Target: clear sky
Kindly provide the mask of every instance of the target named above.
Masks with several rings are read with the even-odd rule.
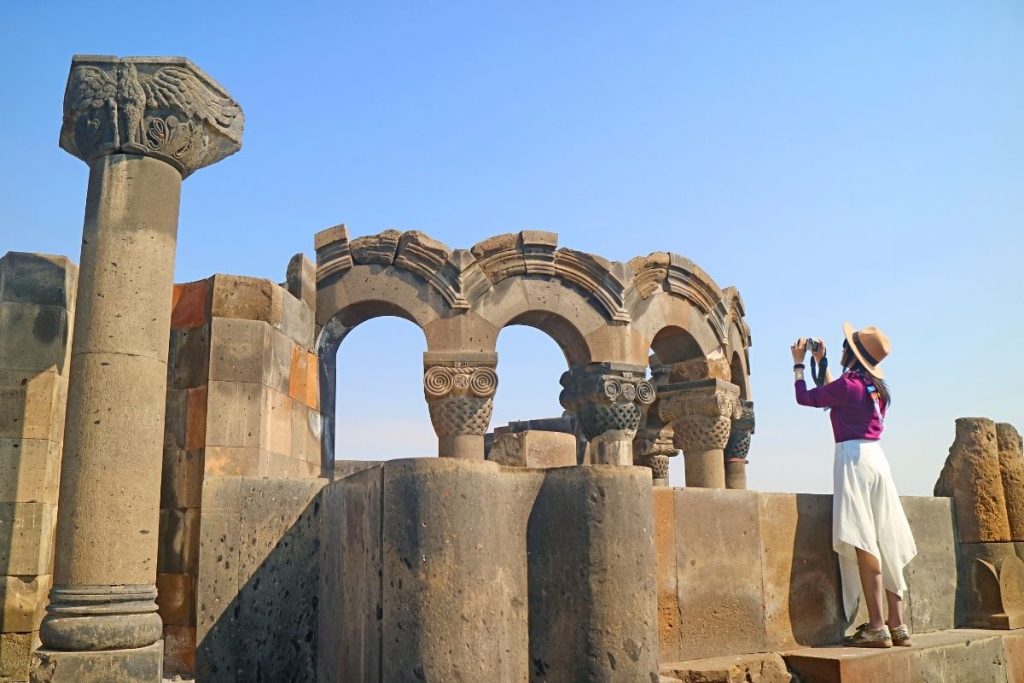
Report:
[[[0,140],[9,160],[0,167],[0,249],[59,253],[78,258],[87,167],[57,148],[64,86],[72,53],[188,56],[227,88],[246,111],[245,147],[239,154],[194,175],[184,185],[175,279],[183,282],[222,272],[282,279],[291,254],[311,251],[314,232],[344,221],[354,236],[390,228],[422,230],[453,247],[467,247],[492,234],[529,229],[555,230],[563,245],[619,260],[666,249],[692,258],[722,284],[740,287],[753,333],[752,382],[758,422],[750,456],[749,484],[762,490],[827,492],[831,487],[831,435],[824,414],[793,404],[788,344],[797,336],[820,336],[837,349],[843,320],[885,328],[895,349],[886,364],[894,396],[885,445],[902,494],[929,495],[952,439],[954,417],[980,415],[1024,426],[1021,299],[1024,295],[1024,6],[1019,2],[922,1],[909,3],[601,2],[134,3],[118,7],[76,2],[4,2],[0,8],[0,56],[5,64]],[[380,318],[354,330],[340,350],[339,450],[346,457],[403,457],[437,452],[421,389],[423,336],[410,322]],[[500,386],[493,423],[560,414],[558,377],[566,365],[553,341],[535,329],[506,328],[499,341]],[[682,484],[681,457],[672,464],[673,483]]]

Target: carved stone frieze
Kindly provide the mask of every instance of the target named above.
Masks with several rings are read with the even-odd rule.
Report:
[[[496,372],[492,367],[480,366],[447,366],[439,365],[428,368],[424,375],[424,391],[434,429],[439,437],[466,435],[483,435],[487,432],[493,408],[493,397],[496,391],[498,381]]]
[[[89,163],[96,157],[114,153],[137,154],[154,157],[172,165],[185,177],[240,150],[244,119],[241,108],[219,84],[185,58],[78,56],[73,58],[64,99],[64,118],[60,139],[61,148]]]
[[[662,419],[673,425],[675,444],[686,453],[724,449],[729,439],[733,421],[741,416],[741,408],[738,386],[720,380],[712,379],[700,381],[668,385],[659,393],[659,413]]]
[[[608,432],[617,432],[630,441],[634,437],[646,409],[656,398],[654,386],[644,378],[644,372],[642,368],[611,363],[597,363],[568,371],[562,375],[560,382],[564,388],[560,395],[560,402],[563,407],[575,414],[584,436],[589,442]]]

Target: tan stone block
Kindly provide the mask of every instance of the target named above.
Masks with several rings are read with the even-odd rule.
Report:
[[[263,383],[269,369],[271,349],[269,339],[270,327],[265,321],[219,318],[211,320],[210,380]]]
[[[0,302],[0,368],[38,371],[53,368],[59,372],[65,369],[65,362],[70,341],[70,315],[64,306],[51,306],[28,303]]]
[[[204,461],[204,472],[206,477],[229,476],[265,476],[267,471],[268,454],[266,450],[254,447],[206,447]]]
[[[685,361],[672,364],[668,381],[671,383],[697,381],[707,379],[719,379],[725,381],[731,381],[731,369],[727,360],[723,358],[716,359],[710,358],[699,358],[693,360]]]
[[[187,676],[195,673],[196,636],[196,628],[192,626],[178,626],[164,624],[164,677]]]
[[[308,419],[309,407],[298,401],[292,401],[291,412],[291,444],[288,452],[292,457],[302,460],[307,460],[307,437],[306,432],[308,428]],[[319,456],[317,453],[317,462],[319,462]]]
[[[0,437],[44,439],[50,439],[54,430],[55,409],[59,401],[61,379],[54,369],[37,373],[32,371],[0,370]],[[59,416],[62,424],[64,409],[62,405]]]
[[[2,621],[0,628],[3,633],[37,631],[45,610],[52,581],[51,575],[25,577],[17,576],[8,576],[0,577],[0,600],[3,606]]]
[[[307,368],[308,374],[306,383],[307,393],[305,401],[306,405],[315,410],[319,409],[320,402],[319,389],[319,359],[316,355],[311,353],[307,362]]]
[[[195,626],[195,576],[189,574],[167,573],[158,573],[156,583],[158,592],[157,601],[161,618],[165,625],[188,626]]]
[[[207,385],[187,389],[186,408],[186,428],[185,449],[191,449],[202,448],[206,443],[208,390]]]
[[[734,655],[663,664],[659,667],[662,676],[681,683],[790,683],[793,679],[787,668],[783,657],[776,653],[759,653]]]
[[[266,396],[267,404],[264,412],[267,432],[266,447],[271,452],[288,455],[290,454],[292,438],[291,433],[293,399],[272,389],[266,389]]]
[[[0,438],[0,502],[36,502],[56,504],[59,487],[59,477],[61,458],[60,445],[48,440]]]
[[[319,463],[312,463],[277,453],[269,452],[268,457],[268,464],[266,476],[273,478],[299,479],[314,478],[321,476],[321,468]]]
[[[266,427],[264,416],[267,389],[263,385],[251,383],[215,381],[209,384],[208,388],[206,446],[219,446],[260,448],[265,441]]]
[[[656,487],[652,489],[654,522],[653,529],[655,552],[659,642],[659,651],[662,659],[671,658],[678,652],[680,623],[681,617],[678,600],[675,533],[675,516],[674,491],[666,487]]]
[[[0,301],[30,303],[49,305],[66,305],[74,299],[76,284],[77,266],[66,257],[62,256],[21,252],[7,252],[0,260]]]
[[[51,570],[54,527],[56,518],[56,509],[54,505],[42,503],[0,503],[0,565],[8,575],[19,575],[32,576],[49,574]]]
[[[31,653],[38,642],[38,632],[29,632],[25,633],[0,633],[0,681],[29,681],[30,658]]]
[[[218,274],[213,277],[213,288],[211,312],[213,317],[232,318],[251,320],[261,320],[275,326],[280,325],[282,317],[282,300],[283,290],[271,281],[264,279]]]
[[[275,329],[270,329],[269,334],[270,347],[269,351],[268,368],[263,382],[266,386],[283,394],[289,394],[292,355],[294,344],[287,336]]]
[[[201,495],[204,473],[204,450],[200,450],[165,449],[163,459],[163,468],[161,480],[161,508],[198,508],[201,504]]]
[[[323,452],[321,441],[323,426],[322,416],[317,410],[310,410],[307,414],[307,428],[304,433],[306,437],[305,458],[308,462],[314,463],[318,463],[322,462]]]
[[[198,568],[199,530],[200,510],[195,508],[181,509],[160,509],[160,525],[158,555],[158,572],[185,574],[195,574]]]
[[[523,449],[525,456],[525,463],[526,467],[543,468],[570,466],[576,465],[576,455],[577,441],[575,435],[558,432],[538,430],[525,430],[523,434]]]

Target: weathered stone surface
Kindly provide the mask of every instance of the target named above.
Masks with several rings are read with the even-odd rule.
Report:
[[[63,435],[67,379],[53,370],[38,372],[0,369],[0,438],[47,439],[58,442],[62,441]]]
[[[48,593],[52,583],[52,576],[0,576],[0,600],[3,606],[0,632],[8,633],[15,632],[25,633],[38,631]]]
[[[294,342],[307,351],[312,349],[314,337],[314,313],[311,307],[288,292],[282,292],[282,318],[278,328]]]
[[[340,480],[370,468],[380,466],[382,462],[376,461],[338,460],[333,461],[333,472],[332,481]]]
[[[507,431],[497,434],[486,458],[505,466],[544,468],[572,466],[576,464],[577,441],[573,434],[530,429],[516,432]]]
[[[209,323],[185,329],[172,329],[170,333],[170,346],[168,360],[168,385],[174,389],[185,389],[205,384],[209,378],[210,348],[210,326]]]
[[[200,510],[195,508],[178,509],[173,508],[159,510],[160,528],[157,567],[160,572],[180,574],[195,574],[198,567]]]
[[[0,301],[5,302],[73,307],[77,280],[77,268],[67,257],[32,253],[8,252],[0,260]]]
[[[37,632],[15,633],[6,633],[0,633],[0,680],[15,682],[16,681],[27,681],[29,677],[30,661],[32,649],[38,644],[38,636]]]
[[[7,575],[35,576],[49,574],[52,554],[52,542],[56,511],[55,505],[43,503],[0,503],[0,565]]]
[[[701,358],[692,360],[674,363],[670,365],[668,383],[677,383],[697,381],[709,379],[717,379],[727,382],[731,382],[731,369],[728,361],[723,358]]]
[[[0,367],[4,368],[37,371],[54,368],[61,372],[65,367],[70,343],[71,314],[64,305],[46,305],[0,301]]]
[[[961,543],[1012,541],[1000,466],[1000,459],[995,424],[990,420],[983,418],[958,418],[956,422],[956,436],[935,488],[935,495],[954,497],[957,517],[958,537]]]
[[[193,450],[165,449],[161,482],[161,508],[200,508],[204,469],[204,454],[201,449]]]
[[[672,489],[665,487],[655,487],[652,492],[654,530],[655,560],[658,616],[659,650],[661,660],[671,659],[671,654],[678,651],[680,639],[678,634],[683,626],[679,603],[676,538],[675,493]]]
[[[734,655],[665,664],[661,665],[661,674],[670,676],[681,683],[790,683],[793,679],[781,655],[774,653],[760,654]]]
[[[212,317],[233,318],[265,322],[275,326],[280,326],[283,313],[283,291],[277,284],[265,279],[219,274],[213,277],[211,313]]]
[[[957,607],[958,623],[970,627],[994,629],[1014,629],[1024,627],[1024,562],[1016,554],[1016,548],[1012,542],[961,544],[959,550]]]
[[[214,318],[210,324],[210,339],[209,380],[232,382],[265,383],[270,367],[270,355],[269,326],[264,321],[226,318]]]
[[[182,626],[164,625],[164,657],[163,668],[165,677],[182,676],[191,676],[195,673],[196,630],[195,626]]]
[[[1001,475],[1011,539],[1015,541],[1024,541],[1024,459],[1022,455],[1021,434],[1009,423],[996,423],[996,433]]]
[[[548,469],[532,510],[527,537],[529,572],[530,680],[642,681],[656,680],[658,663],[657,594],[650,473],[643,467],[595,466]]]
[[[195,576],[191,574],[169,573],[158,573],[156,583],[158,592],[157,601],[160,615],[164,625],[191,626],[195,625]]]
[[[175,284],[172,291],[172,310],[171,325],[172,329],[187,329],[200,326],[208,322],[210,315],[210,298],[212,279],[205,279],[189,283]]]
[[[299,253],[290,258],[286,271],[286,278],[287,290],[296,299],[305,305],[312,316],[316,308],[316,265],[303,254]],[[323,231],[317,235],[317,244],[329,231]],[[344,241],[347,247],[347,234]]]
[[[954,533],[955,519],[950,499],[945,498],[913,497],[903,496],[901,501],[918,548],[918,554],[910,563],[905,571],[908,588],[905,597],[905,617],[914,634],[950,629],[955,627],[955,600],[957,584],[957,548]]]
[[[59,487],[60,443],[48,440],[0,438],[0,502],[35,502],[56,505]]]
[[[208,398],[206,440],[206,446],[243,447],[257,448],[265,447],[267,426],[265,414],[268,389],[260,384],[245,382],[229,382],[211,381],[208,387]]]
[[[36,683],[139,683],[153,683],[162,680],[163,646],[162,640],[143,648],[124,650],[111,650],[91,652],[79,652],[39,649],[31,654],[31,682]]]

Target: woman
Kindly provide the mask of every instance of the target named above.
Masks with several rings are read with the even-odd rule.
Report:
[[[862,647],[888,647],[911,644],[909,630],[904,622],[902,596],[906,586],[902,570],[916,554],[916,546],[892,478],[887,460],[879,443],[891,397],[879,364],[890,352],[890,343],[885,334],[873,326],[855,332],[849,323],[845,323],[842,363],[845,372],[834,382],[826,371],[824,386],[808,390],[804,377],[804,361],[808,340],[800,338],[791,348],[794,364],[796,400],[799,405],[828,408],[836,443],[834,468],[833,525],[833,549],[839,555],[846,619],[853,619],[862,588],[870,620],[843,642],[848,645]],[[813,355],[819,363],[826,356],[823,342]],[[883,593],[888,606],[889,621],[883,619]]]

